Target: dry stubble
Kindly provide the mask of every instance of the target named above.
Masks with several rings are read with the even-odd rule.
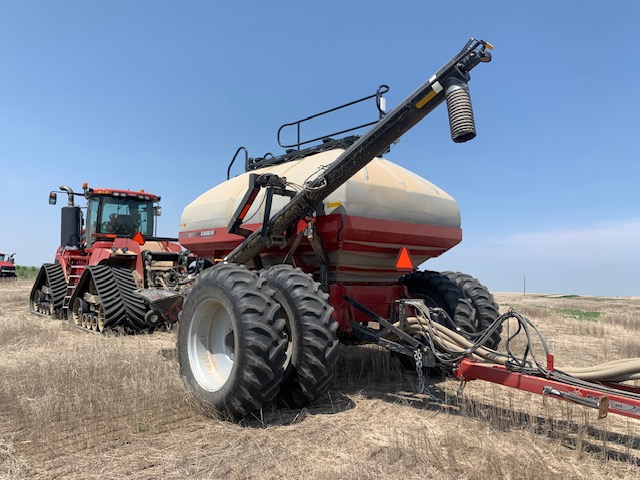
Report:
[[[175,332],[133,337],[100,337],[69,330],[64,323],[29,315],[27,301],[30,284],[0,285],[0,478],[328,478],[552,478],[631,478],[640,473],[640,422],[613,416],[603,421],[595,421],[595,413],[583,408],[479,382],[469,383],[462,401],[455,403],[456,381],[432,379],[429,395],[414,394],[415,375],[402,371],[397,361],[378,348],[342,348],[336,378],[329,392],[307,409],[293,410],[271,407],[237,425],[201,413],[182,384],[175,359]],[[497,300],[515,306],[543,328],[561,364],[582,365],[613,359],[636,347],[637,321],[626,312],[640,310],[639,300],[561,299],[504,295]],[[562,317],[557,310],[579,308],[585,310],[601,309],[604,313],[595,323]]]

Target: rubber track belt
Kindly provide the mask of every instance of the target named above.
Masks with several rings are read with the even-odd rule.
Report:
[[[99,266],[91,266],[86,268],[83,277],[86,275],[92,277],[96,292],[100,298],[103,308],[105,317],[104,322],[105,328],[125,327],[129,327],[127,320],[123,301],[117,288],[110,266],[97,265]],[[87,291],[79,284],[76,292]]]
[[[117,287],[123,300],[127,318],[132,327],[139,331],[148,329],[144,319],[147,309],[143,300],[133,292],[138,288],[133,278],[132,270],[126,268],[113,266],[112,270]]]
[[[30,298],[33,298],[34,291],[41,289],[45,284],[49,287],[51,294],[51,305],[54,312],[59,311],[62,309],[67,287],[67,285],[62,268],[60,264],[43,264],[35,283]],[[35,312],[31,306],[31,312],[40,315],[44,315],[38,312]]]
[[[78,296],[82,297],[85,292],[95,293],[100,297],[105,316],[104,325],[105,329],[122,328],[128,332],[137,332],[147,328],[144,322],[144,305],[142,305],[142,319],[140,315],[140,306],[129,299],[136,287],[130,270],[119,267],[114,267],[103,265],[94,265],[86,268],[71,299],[71,306]],[[90,289],[92,279],[95,288],[95,292]]]

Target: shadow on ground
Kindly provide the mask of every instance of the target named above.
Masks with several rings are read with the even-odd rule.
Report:
[[[444,376],[435,371],[431,371],[432,376],[426,378],[427,392],[417,394],[417,374],[402,367],[399,362],[386,351],[377,348],[341,347],[341,357],[333,384],[328,392],[311,405],[303,409],[285,411],[281,409],[266,417],[264,425],[279,425],[301,422],[308,415],[333,414],[346,411],[354,407],[359,397],[404,405],[420,410],[441,412],[449,415],[479,419],[498,431],[503,431],[528,429],[535,434],[557,441],[566,448],[591,453],[604,458],[640,466],[640,436],[632,433],[622,433],[608,430],[606,424],[591,424],[591,419],[595,418],[591,411],[569,404],[567,408],[552,408],[556,415],[536,415],[524,412],[517,408],[506,408],[487,401],[474,400],[463,395],[458,397],[449,384],[446,389]],[[558,411],[565,412],[565,419],[558,419]]]

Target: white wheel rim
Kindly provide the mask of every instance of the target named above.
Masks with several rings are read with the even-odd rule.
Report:
[[[214,392],[222,388],[230,377],[234,363],[234,335],[232,322],[229,313],[222,304],[214,300],[210,300],[201,303],[197,308],[191,322],[188,334],[189,338],[188,352],[190,367],[195,379],[204,390]]]
[[[284,369],[286,370],[291,362],[292,357],[293,353],[293,344],[290,323],[291,320],[282,306],[279,311],[280,316],[286,320],[286,325],[283,334],[286,340],[286,349],[285,353],[286,357],[285,360]]]

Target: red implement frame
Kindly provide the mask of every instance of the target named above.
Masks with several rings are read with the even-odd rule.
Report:
[[[640,388],[629,385],[618,385],[614,383],[597,383],[589,382],[589,387],[580,386],[580,387],[541,377],[515,372],[508,369],[501,365],[481,363],[465,358],[460,363],[454,373],[457,378],[465,382],[471,380],[483,380],[530,392],[561,399],[598,409],[600,418],[605,416],[610,412],[634,418],[640,419],[640,400],[627,396],[625,393],[640,394]],[[605,392],[598,387],[616,389],[617,393]],[[553,371],[553,356],[547,361]]]

